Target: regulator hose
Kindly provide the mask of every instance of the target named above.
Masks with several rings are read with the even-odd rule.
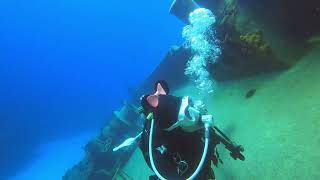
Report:
[[[209,123],[206,123],[204,124],[205,128],[205,134],[204,132],[205,143],[202,156],[199,164],[196,170],[195,171],[187,180],[193,180],[199,173],[202,168],[206,158],[208,150],[209,142],[209,131],[210,127]],[[158,178],[162,180],[166,180],[158,171],[154,163],[153,157],[152,146],[152,142],[153,138],[152,138],[154,126],[154,118],[153,120],[152,118],[151,123],[149,138],[149,157],[152,169]]]

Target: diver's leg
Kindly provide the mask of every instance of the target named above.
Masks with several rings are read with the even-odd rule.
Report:
[[[183,180],[183,179],[177,172],[177,168],[175,164],[173,163],[172,158],[168,153],[161,154],[159,151],[154,151],[153,154],[155,165],[160,174],[165,178],[171,180]]]
[[[211,167],[208,171],[207,176],[207,180],[215,180],[215,176],[214,172],[212,168]]]

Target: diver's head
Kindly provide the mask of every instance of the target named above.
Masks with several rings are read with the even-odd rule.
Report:
[[[140,99],[140,101],[142,109],[141,114],[142,112],[145,116],[149,116],[147,115],[152,112],[153,108],[148,101],[148,99],[146,99],[150,96],[148,95],[143,95]]]
[[[165,80],[159,80],[155,82],[154,87],[155,95],[165,95],[169,94],[170,90],[168,84]]]
[[[146,116],[154,110],[158,105],[158,95],[165,95],[169,94],[169,88],[168,83],[164,80],[157,80],[154,85],[154,89],[155,93],[151,95],[142,95],[140,99],[141,107],[139,111],[145,115]]]

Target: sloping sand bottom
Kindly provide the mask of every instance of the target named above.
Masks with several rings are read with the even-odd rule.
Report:
[[[243,162],[234,160],[230,158],[225,158],[225,163],[221,168],[216,170],[218,179],[319,179],[320,155],[318,150],[320,147],[320,75],[320,48],[316,48],[303,58],[296,66],[289,70],[280,74],[267,75],[245,80],[226,83],[219,85],[213,101],[210,104],[210,111],[216,116],[216,124],[220,127],[237,142],[241,143],[245,148],[246,160]],[[252,97],[246,100],[245,93],[252,88],[256,88],[256,94]],[[224,152],[223,157],[228,157],[226,151],[220,149],[220,153]]]
[[[320,147],[320,56],[320,46],[309,52],[302,60],[289,70],[284,72],[273,74],[261,75],[257,77],[221,83],[218,84],[216,92],[211,96],[207,98],[209,112],[213,114],[215,118],[215,124],[219,127],[236,142],[244,146],[246,159],[245,161],[233,160],[223,146],[219,145],[219,153],[224,162],[218,168],[214,167],[217,179],[225,180],[276,179],[320,179],[320,155],[319,151]],[[134,179],[148,179],[148,176],[151,172],[146,165],[143,160],[140,150],[137,151],[124,169],[127,174]],[[173,93],[176,95],[188,95],[196,97],[195,90],[190,86]],[[256,89],[256,93],[252,97],[246,98],[246,93],[251,89]]]

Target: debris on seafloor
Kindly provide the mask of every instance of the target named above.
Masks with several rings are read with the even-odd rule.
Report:
[[[246,99],[248,99],[254,96],[256,92],[256,89],[251,89],[248,91],[247,92],[245,96]]]

